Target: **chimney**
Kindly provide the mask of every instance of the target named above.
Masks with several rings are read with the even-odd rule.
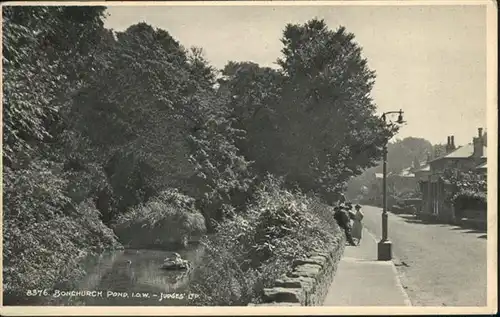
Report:
[[[448,154],[451,150],[451,138],[449,135],[447,138],[447,143],[445,149],[446,154]]]
[[[474,150],[473,155],[475,158],[479,158],[483,156],[483,147],[482,128],[478,128],[478,137],[473,138],[473,142]]]
[[[456,149],[454,140],[454,136],[452,136],[454,135],[450,136],[450,150],[452,151]]]

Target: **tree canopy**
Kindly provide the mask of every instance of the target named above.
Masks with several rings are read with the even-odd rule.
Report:
[[[314,19],[302,25],[287,25],[281,40],[283,44],[282,57],[277,61],[281,69],[262,68],[253,63],[229,62],[222,73],[227,76],[225,87],[233,98],[231,104],[236,120],[247,133],[242,150],[249,159],[255,162],[255,168],[260,174],[269,172],[286,177],[289,184],[297,185],[306,190],[313,190],[328,195],[342,191],[348,178],[361,174],[363,169],[375,165],[382,152],[382,145],[396,130],[396,126],[385,126],[383,121],[375,114],[376,107],[370,96],[376,74],[368,68],[367,60],[362,57],[362,49],[354,40],[354,35],[341,26],[334,31],[328,29],[324,21]]]
[[[379,162],[384,142],[396,132],[395,126],[385,124],[376,114],[376,106],[370,96],[375,77],[352,34],[343,27],[331,31],[322,20],[314,19],[303,24],[287,25],[282,36],[283,50],[276,69],[244,61],[231,61],[220,72],[207,61],[201,48],[186,49],[168,32],[140,22],[119,33],[104,27],[105,7],[45,6],[3,7],[3,37],[4,193],[4,288],[7,293],[20,293],[27,287],[52,287],[77,275],[78,264],[85,256],[118,246],[120,242],[113,229],[138,221],[160,223],[181,219],[179,226],[194,222],[193,228],[180,228],[179,232],[202,231],[206,225],[212,232],[231,219],[247,217],[249,199],[269,174],[285,178],[284,186],[313,192],[329,202],[344,190],[347,180]],[[253,215],[262,222],[264,233],[268,218]],[[190,215],[179,217],[187,209]],[[182,201],[190,201],[188,209]]]

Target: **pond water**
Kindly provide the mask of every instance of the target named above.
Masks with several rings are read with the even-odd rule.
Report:
[[[75,284],[77,285],[70,290],[65,289],[61,289],[59,293],[53,292],[50,297],[50,303],[45,303],[45,305],[112,306],[185,306],[196,297],[201,295],[189,293],[187,289],[189,282],[192,277],[197,265],[202,259],[203,251],[201,247],[191,247],[185,250],[177,251],[183,258],[191,262],[193,269],[185,271],[170,271],[159,269],[165,258],[173,253],[169,251],[134,249],[128,249],[106,253],[90,260],[86,268],[87,275]],[[80,292],[71,294],[71,290]]]

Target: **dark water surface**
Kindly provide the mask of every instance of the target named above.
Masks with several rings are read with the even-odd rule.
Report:
[[[49,305],[119,306],[182,306],[189,305],[198,294],[189,293],[187,289],[197,264],[202,260],[202,247],[192,247],[186,250],[177,251],[183,258],[188,260],[192,263],[193,269],[186,271],[168,271],[160,269],[164,259],[173,253],[168,251],[133,249],[128,249],[106,253],[90,260],[86,268],[87,275],[77,283],[73,289],[61,289],[58,297],[57,291],[50,296]],[[81,292],[71,296],[70,290]]]

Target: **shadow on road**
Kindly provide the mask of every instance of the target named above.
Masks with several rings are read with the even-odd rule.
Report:
[[[482,229],[478,229],[463,227],[457,226],[451,229],[454,230],[458,230],[462,231],[466,233],[484,233],[487,231]]]
[[[478,236],[478,238],[483,239],[487,239],[487,235],[485,233],[484,235]]]
[[[442,222],[429,220],[424,221],[416,218],[415,215],[401,214],[393,214],[398,217],[402,218],[405,222],[410,223],[426,225],[438,225],[441,227],[447,227],[451,229],[452,230],[458,231],[462,231],[464,233],[471,233],[475,234],[482,233],[486,233],[486,230],[473,228],[468,227],[464,225],[462,226],[451,224],[447,224]],[[479,237],[482,238],[486,239],[486,234],[481,236]]]
[[[393,214],[399,217],[404,219],[406,222],[413,223],[419,223],[425,225],[439,225],[443,224],[442,222],[430,220],[431,219],[427,220],[418,219],[415,215],[401,214]]]
[[[412,220],[416,221],[421,222],[418,218],[417,220],[414,215],[404,214],[394,214],[397,216],[406,220]]]
[[[425,220],[426,221],[416,218],[415,215],[401,214],[394,214],[397,216],[405,220],[405,222],[418,224],[427,225],[442,225],[442,223],[441,222]]]
[[[416,223],[425,224],[422,221],[416,218],[415,217],[414,215],[400,214],[394,214],[397,216],[405,220],[405,222],[412,223]]]

